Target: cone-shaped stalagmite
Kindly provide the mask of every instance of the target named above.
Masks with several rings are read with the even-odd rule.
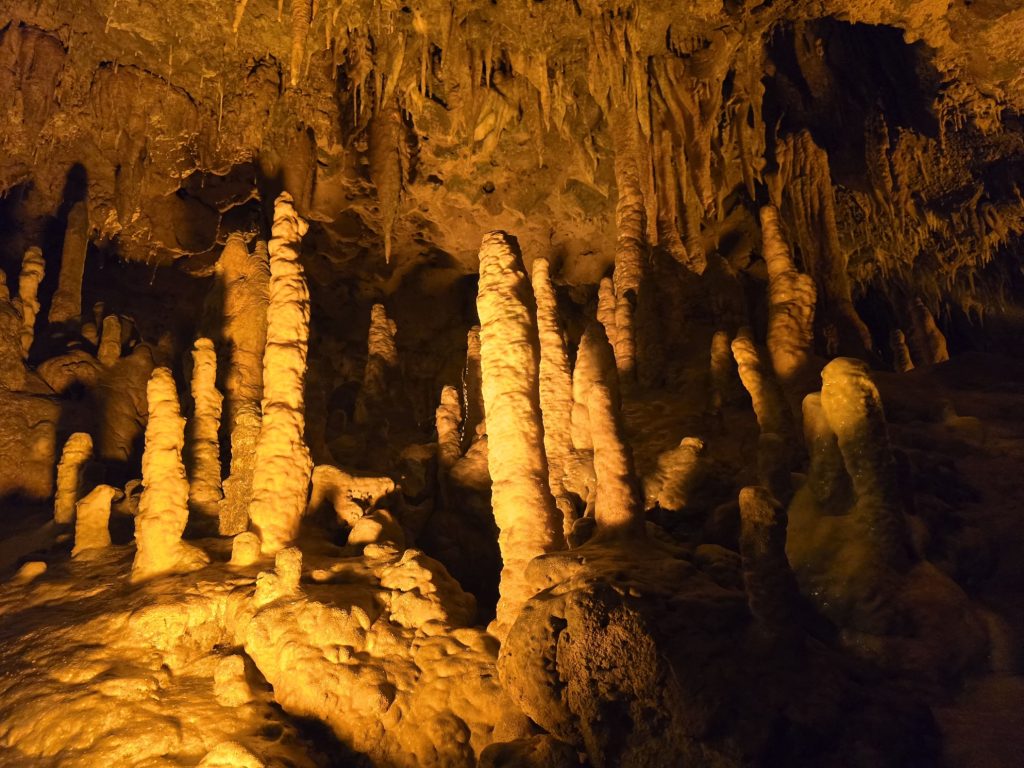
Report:
[[[188,520],[188,498],[189,488],[182,459],[185,420],[181,416],[175,383],[169,368],[158,367],[153,372],[146,391],[149,411],[142,465],[142,477],[144,488],[139,504],[135,535],[137,549],[132,568],[132,580],[140,580],[166,573],[189,570],[202,566],[209,560],[202,551],[184,543],[181,539]]]
[[[68,524],[73,521],[76,504],[82,495],[83,474],[87,463],[92,455],[93,444],[90,434],[79,432],[71,435],[64,445],[57,471],[57,476],[54,511],[54,521],[59,524]]]
[[[92,550],[101,550],[112,545],[109,530],[109,521],[112,501],[123,492],[108,485],[98,485],[77,503],[75,517],[75,537],[72,555],[77,558],[81,553]]]
[[[577,358],[576,377],[580,382],[577,388],[581,402],[586,407],[593,451],[597,490],[595,509],[597,536],[602,537],[643,535],[645,528],[643,501],[634,471],[632,453],[624,441],[617,384],[612,350],[599,324],[591,322],[582,338]]]
[[[760,213],[762,227],[763,251],[769,277],[768,296],[769,301],[767,343],[768,350],[775,375],[785,388],[805,374],[809,358],[813,350],[814,317],[816,298],[816,289],[812,278],[797,271],[781,231],[777,209],[773,206],[764,206]]]
[[[97,356],[101,364],[108,367],[112,365],[120,359],[122,347],[122,330],[120,318],[116,315],[109,315],[103,319],[102,330]]]
[[[909,312],[912,323],[911,327],[910,344],[915,362],[919,365],[931,365],[948,360],[949,356],[946,339],[936,324],[934,317],[929,309],[920,298],[916,298],[911,304]]]
[[[83,200],[72,206],[69,212],[62,253],[62,258],[57,289],[52,299],[48,317],[50,324],[58,324],[78,320],[82,312],[81,293],[88,243],[88,231],[89,227],[87,207]]]
[[[368,353],[363,382],[355,407],[355,418],[357,423],[366,424],[383,415],[382,410],[387,403],[391,384],[399,363],[395,339],[396,327],[395,323],[387,317],[385,307],[381,304],[374,304],[372,308],[368,337]]]
[[[499,532],[499,543],[503,564],[495,630],[499,637],[504,635],[523,603],[533,594],[524,574],[528,561],[555,548],[561,539],[561,521],[548,487],[548,472],[543,446],[543,431],[538,392],[538,340],[530,309],[530,282],[505,233],[492,232],[484,236],[480,252],[480,277],[477,307],[480,320],[481,360],[488,435],[488,466],[492,482],[492,507]]]
[[[572,450],[571,419],[573,405],[572,380],[565,344],[559,324],[556,298],[551,284],[547,259],[539,257],[533,262],[532,281],[536,304],[537,327],[540,345],[539,378],[539,391],[544,430],[544,446],[549,469],[549,487],[563,516],[563,532],[568,536],[574,517],[573,506],[567,497],[563,484],[566,463]]]
[[[217,274],[222,282],[223,296],[223,333],[224,345],[220,367],[224,371],[225,411],[226,422],[230,428],[231,458],[229,475],[224,484],[224,498],[220,505],[219,531],[224,535],[236,535],[248,528],[248,506],[251,500],[256,445],[262,420],[263,372],[263,358],[267,335],[267,313],[270,272],[265,244],[259,242],[251,255],[241,236],[236,234],[229,237],[217,265]]]
[[[904,373],[914,369],[914,365],[903,331],[898,329],[895,329],[890,332],[889,338],[893,369],[897,372]]]
[[[442,475],[454,465],[462,455],[459,427],[461,420],[461,409],[459,393],[455,387],[447,385],[442,389],[440,403],[436,410],[435,421],[438,439],[437,457],[440,471]]]
[[[275,553],[295,538],[306,505],[312,467],[310,453],[304,441],[304,392],[310,313],[308,288],[299,258],[301,240],[309,225],[295,213],[290,195],[282,193],[276,201],[270,253],[270,272],[267,342],[264,357],[263,396],[263,418],[256,450],[250,518],[260,536],[264,553]]]
[[[792,624],[799,598],[799,589],[785,554],[786,532],[786,513],[766,488],[754,486],[742,488],[739,495],[741,522],[740,546],[745,587],[751,612],[757,620],[767,627],[783,629]]]
[[[790,438],[794,435],[793,420],[778,382],[762,363],[759,352],[748,329],[741,329],[732,342],[731,347],[743,385],[750,395],[759,426],[763,433],[773,433],[785,438]]]
[[[22,334],[21,339],[23,357],[27,357],[34,339],[35,322],[40,308],[40,303],[38,299],[38,287],[44,276],[45,266],[41,250],[37,247],[32,247],[27,250],[23,258],[19,279],[18,296],[17,300],[22,316]]]
[[[218,514],[218,506],[222,497],[220,453],[218,433],[222,408],[222,396],[216,388],[217,360],[213,342],[205,337],[196,340],[192,354],[193,362],[191,389],[194,407],[192,417],[189,421],[188,468],[190,489],[189,498],[193,508],[207,515],[214,516]]]

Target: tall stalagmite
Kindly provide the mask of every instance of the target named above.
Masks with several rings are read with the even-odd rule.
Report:
[[[263,419],[256,448],[256,459],[249,513],[255,529],[260,536],[264,553],[275,553],[295,539],[306,504],[312,468],[310,453],[304,441],[304,391],[310,315],[309,294],[303,269],[299,261],[301,240],[309,225],[295,213],[290,194],[282,193],[276,201],[270,253],[270,273],[267,342],[264,357],[263,396]]]
[[[731,345],[733,355],[737,365],[741,381],[751,397],[755,414],[762,433],[773,433],[788,439],[794,436],[793,418],[779,384],[770,371],[766,370],[757,347],[748,329],[744,328],[738,332]]]
[[[80,201],[72,206],[69,213],[62,252],[62,257],[57,289],[52,298],[48,319],[51,324],[60,324],[78,320],[82,312],[81,298],[82,286],[89,236],[88,212],[85,201]]]
[[[459,393],[455,387],[446,385],[442,390],[439,404],[435,414],[435,422],[438,438],[437,456],[441,477],[458,461],[462,454],[461,441],[459,430],[461,419],[461,409]]]
[[[467,450],[475,439],[477,428],[485,419],[482,391],[481,358],[480,353],[480,326],[474,326],[467,332],[467,351],[462,384],[463,408],[464,419],[462,427],[462,445],[463,451]]]
[[[19,282],[17,302],[22,316],[22,349],[23,357],[27,358],[34,339],[36,319],[40,309],[40,303],[38,297],[38,288],[44,276],[45,264],[41,250],[37,247],[31,247],[25,251],[19,276]]]
[[[219,531],[223,535],[237,535],[248,528],[248,507],[252,497],[252,481],[255,464],[255,451],[262,421],[263,359],[267,336],[267,315],[270,272],[265,243],[257,243],[254,253],[250,254],[241,235],[233,234],[228,239],[217,265],[217,273],[223,289],[223,343],[218,369],[224,372],[225,420],[230,429],[231,457],[228,477],[224,483],[224,498],[220,505]]]
[[[397,328],[395,323],[388,318],[385,307],[379,303],[372,306],[368,338],[368,352],[362,387],[359,393],[355,408],[355,419],[357,423],[366,424],[384,415],[382,411],[388,401],[389,394],[399,363],[395,335]]]
[[[108,367],[117,362],[121,358],[122,344],[122,328],[120,318],[113,314],[103,318],[102,331],[97,356],[101,364]]]
[[[571,418],[573,405],[571,373],[564,340],[559,323],[557,301],[551,284],[548,259],[539,257],[534,260],[532,271],[532,284],[536,302],[536,315],[540,349],[539,372],[539,392],[544,431],[544,444],[549,472],[549,486],[563,519],[563,532],[568,537],[574,518],[573,505],[567,496],[563,483],[566,465],[572,451]]]
[[[763,242],[763,253],[768,273],[768,319],[767,346],[773,369],[783,387],[788,387],[807,373],[808,360],[813,351],[816,292],[814,279],[797,271],[781,230],[778,211],[774,206],[764,206],[760,213]]]
[[[222,396],[216,388],[217,360],[213,341],[207,338],[196,339],[192,354],[193,362],[191,389],[194,407],[192,417],[189,421],[188,464],[190,490],[189,499],[192,507],[206,515],[216,516],[222,495],[219,431],[222,408]]]
[[[74,519],[75,506],[83,493],[83,476],[86,464],[92,456],[93,442],[89,433],[77,432],[70,435],[63,448],[57,471],[56,489],[54,503],[54,521],[59,524],[70,524]]]
[[[634,469],[632,453],[624,439],[613,352],[599,323],[591,323],[583,335],[578,353],[576,374],[581,384],[577,387],[581,402],[586,406],[594,456],[594,468],[597,485],[595,516],[598,538],[644,535],[645,527],[643,500]]]
[[[548,471],[543,445],[543,429],[538,390],[538,339],[530,308],[530,284],[521,263],[504,232],[491,232],[484,236],[480,252],[480,276],[477,306],[480,322],[481,358],[488,437],[488,466],[492,482],[492,507],[499,532],[499,543],[503,564],[495,630],[498,637],[504,636],[524,602],[533,594],[525,576],[526,564],[535,557],[556,548],[560,540],[561,522],[548,486]]]
[[[165,573],[192,570],[209,561],[204,552],[181,541],[188,519],[188,499],[189,487],[182,459],[185,420],[181,416],[176,387],[171,371],[164,366],[153,370],[147,389],[149,416],[145,436],[145,448],[142,461],[142,479],[144,488],[139,503],[135,534],[137,550],[132,567],[132,581],[138,581]]]

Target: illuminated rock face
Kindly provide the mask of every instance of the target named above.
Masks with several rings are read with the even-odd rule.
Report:
[[[480,251],[480,282],[476,305],[480,319],[481,363],[488,438],[488,459],[494,517],[500,531],[499,540],[503,562],[496,630],[501,637],[522,604],[531,594],[524,572],[529,560],[556,547],[561,525],[548,485],[548,469],[543,446],[543,429],[538,390],[538,336],[529,308],[530,282],[505,233],[495,232],[485,235]]]
[[[263,419],[256,448],[252,500],[248,511],[254,528],[260,536],[264,553],[274,553],[293,540],[306,507],[313,462],[304,441],[304,385],[309,327],[309,295],[302,266],[298,263],[300,242],[308,226],[296,213],[289,195],[284,193],[276,200],[273,238],[270,243],[270,271],[267,342],[264,358],[263,393]]]

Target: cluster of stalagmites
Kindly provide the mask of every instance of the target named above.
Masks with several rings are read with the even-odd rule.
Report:
[[[844,295],[831,272],[809,277],[794,262],[775,206],[760,211],[768,282],[764,346],[749,327],[722,328],[710,339],[709,412],[717,418],[737,400],[736,376],[749,396],[758,425],[757,480],[737,495],[735,551],[714,543],[682,544],[648,521],[648,510],[679,512],[691,506],[708,471],[704,439],[683,435],[640,480],[626,435],[622,402],[655,366],[657,351],[637,340],[642,212],[627,185],[620,203],[620,256],[613,277],[600,280],[593,315],[570,356],[547,258],[538,255],[529,270],[510,235],[485,234],[479,253],[478,326],[470,332],[462,389],[444,386],[436,412],[437,523],[459,527],[458,509],[475,483],[488,495],[502,563],[497,608],[489,634],[472,627],[476,605],[440,563],[407,546],[411,530],[388,503],[399,489],[394,480],[314,463],[305,442],[305,382],[311,304],[299,256],[306,227],[286,193],[276,201],[270,247],[230,237],[217,267],[221,299],[209,308],[220,331],[193,343],[188,418],[183,417],[174,375],[144,343],[129,347],[130,324],[100,310],[89,328],[66,281],[80,280],[81,215],[72,210],[59,290],[49,320],[94,336],[95,355],[80,347],[38,366],[38,375],[58,393],[77,383],[108,392],[98,432],[70,435],[57,470],[54,522],[75,527],[74,557],[93,560],[109,549],[112,506],[136,506],[133,582],[217,566],[244,574],[274,555],[274,569],[260,573],[243,609],[233,609],[231,631],[290,713],[322,719],[352,748],[397,765],[574,765],[584,752],[591,765],[744,764],[759,761],[903,766],[911,749],[929,759],[933,726],[920,709],[875,696],[849,672],[838,645],[890,668],[933,676],[967,669],[987,652],[985,625],[959,587],[913,551],[879,395],[864,363],[848,357],[823,364],[814,351],[819,285]],[[399,366],[395,324],[378,303],[371,311],[367,361],[354,419],[364,429],[385,417]],[[10,302],[11,386],[22,386],[36,315],[41,259],[26,253],[17,301]],[[900,330],[892,335],[893,368],[902,371],[947,357],[944,341],[925,305],[914,302],[910,349]],[[325,515],[346,534],[342,558],[309,567],[297,545],[303,522]],[[92,459],[126,460],[144,422],[141,492],[88,482]],[[241,706],[252,696],[235,661],[217,667],[217,699],[225,706]],[[376,600],[347,605],[315,599],[359,572],[374,585]],[[183,540],[190,516],[198,531],[233,536],[229,562],[212,564],[207,550]],[[810,219],[821,214],[817,189],[803,189],[786,203]],[[827,322],[844,326],[844,345],[858,329],[841,307]],[[221,436],[230,435],[230,464],[221,466]],[[204,764],[230,759],[231,747],[221,745]],[[623,183],[637,183],[628,164],[616,169]],[[863,761],[848,764],[843,756],[855,746]],[[801,483],[794,474],[807,456],[810,466]]]

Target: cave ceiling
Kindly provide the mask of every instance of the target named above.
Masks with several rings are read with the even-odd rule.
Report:
[[[143,0],[9,0],[0,20],[0,191],[5,228],[4,258],[12,261],[77,199],[86,199],[93,245],[127,260],[176,265],[192,274],[207,274],[229,233],[258,231],[269,200],[285,188],[313,227],[307,242],[327,266],[371,278],[386,289],[423,263],[474,273],[481,233],[498,228],[515,234],[526,256],[550,255],[564,284],[594,284],[612,263],[615,240],[615,154],[636,153],[645,200],[647,240],[699,273],[712,253],[740,271],[755,261],[757,206],[776,197],[793,174],[778,151],[784,137],[806,131],[828,156],[838,229],[856,287],[897,284],[923,271],[935,277],[917,292],[955,298],[968,308],[980,301],[979,283],[1018,258],[1024,217],[1019,181],[1024,162],[1024,11],[1015,0],[689,0],[678,3],[510,0],[352,1],[193,0],[176,4]],[[635,117],[618,138],[610,128],[617,113]]]

